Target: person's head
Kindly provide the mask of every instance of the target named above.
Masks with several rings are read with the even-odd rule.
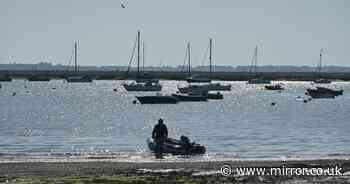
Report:
[[[163,124],[163,119],[161,117],[158,121],[158,124]]]

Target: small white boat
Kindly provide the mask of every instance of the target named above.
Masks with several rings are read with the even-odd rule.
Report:
[[[155,83],[151,81],[144,83],[138,83],[134,82],[130,83],[126,83],[122,84],[124,88],[128,91],[140,91],[149,92],[156,91],[160,91],[162,90],[162,86],[157,82],[158,83]]]

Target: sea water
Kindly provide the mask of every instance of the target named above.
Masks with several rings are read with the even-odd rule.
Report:
[[[312,99],[310,102],[305,94],[307,88],[314,87],[310,82],[294,82],[278,81],[284,83],[285,90],[280,92],[264,90],[264,85],[248,85],[244,82],[221,82],[232,85],[232,91],[222,92],[225,100],[211,100],[207,102],[181,102],[177,104],[134,104],[137,95],[154,95],[156,92],[127,92],[121,85],[123,81],[95,81],[91,83],[68,83],[62,80],[55,80],[48,82],[30,82],[22,80],[15,80],[11,82],[3,82],[0,91],[0,158],[4,160],[18,158],[67,158],[73,157],[86,158],[106,158],[133,159],[142,160],[153,157],[146,144],[146,139],[150,137],[153,128],[159,118],[163,118],[169,130],[169,136],[177,138],[184,134],[198,143],[205,145],[207,149],[207,155],[197,157],[197,159],[213,159],[218,158],[241,159],[272,159],[350,157],[350,83],[342,82],[335,82],[324,86],[344,90],[344,95],[331,99]],[[160,81],[163,86],[162,94],[176,93],[177,86],[185,86],[185,82],[175,81]]]

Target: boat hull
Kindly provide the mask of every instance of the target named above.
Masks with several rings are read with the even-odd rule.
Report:
[[[136,96],[136,97],[141,104],[174,104],[178,103],[179,99],[176,98],[172,96]]]
[[[313,98],[335,98],[336,95],[329,93],[320,92],[319,90],[315,89],[307,89],[307,95],[311,96]]]
[[[206,149],[203,145],[195,144],[192,145],[188,148],[182,145],[181,141],[174,139],[168,138],[166,142],[163,145],[161,149],[162,149],[162,153],[176,155],[196,155],[205,154],[206,150]],[[157,152],[157,150],[158,148],[156,143],[151,139],[147,139],[147,143],[149,148],[152,152]]]
[[[284,90],[284,88],[279,85],[268,85],[264,87],[266,88],[264,89],[269,90]]]
[[[212,81],[209,79],[201,79],[189,78],[185,80],[189,83],[207,83]]]
[[[319,80],[314,80],[313,83],[318,84],[329,84],[333,81],[326,79],[317,79]]]
[[[208,93],[207,98],[210,99],[215,100],[219,100],[223,99],[223,95],[220,93]]]
[[[176,94],[172,94],[172,96],[178,99],[180,100],[178,101],[207,101],[208,97],[207,99],[207,96],[199,95],[186,95]]]
[[[335,96],[342,95],[343,95],[343,90],[335,90],[323,87],[316,87],[318,91],[325,93],[329,93],[335,95]]]
[[[28,81],[35,82],[46,82],[50,81],[50,78],[44,77],[31,77],[27,78]]]
[[[66,77],[66,81],[69,83],[88,83],[92,82],[92,79],[88,76],[73,76],[69,77]]]
[[[210,84],[208,85],[208,89],[211,91],[231,91],[231,85],[222,85],[219,83],[215,83],[217,84]]]
[[[252,80],[248,80],[247,83],[248,84],[271,84],[271,80],[261,79],[250,79]]]
[[[160,85],[151,85],[137,84],[133,84],[131,85],[127,84],[123,84],[123,88],[124,86],[125,90],[130,91],[141,91],[145,92],[160,91],[162,90],[162,86]]]

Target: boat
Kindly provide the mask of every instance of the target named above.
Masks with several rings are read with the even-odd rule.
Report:
[[[189,62],[189,77],[185,80],[189,83],[208,83],[210,84],[205,84],[200,86],[207,86],[208,89],[212,91],[230,91],[231,89],[231,85],[223,85],[220,83],[212,83],[212,79],[211,81],[212,75],[212,38],[210,38],[209,41],[209,58],[208,56],[209,62],[209,74],[208,78],[202,77],[198,76],[200,75],[195,75],[191,76],[190,63],[190,59],[189,59],[188,64]],[[190,53],[189,46],[188,48],[188,53]],[[188,57],[189,58],[190,58],[190,56]]]
[[[72,83],[88,83],[92,82],[92,78],[90,76],[86,75],[79,75],[78,73],[77,56],[77,42],[75,42],[74,45],[74,58],[75,62],[74,71],[74,75],[70,75],[72,74],[66,76],[65,78],[67,82]]]
[[[66,81],[70,83],[88,83],[92,82],[92,79],[88,76],[68,76],[67,78],[66,76]]]
[[[321,48],[319,57],[318,70],[318,79],[313,80],[313,83],[318,84],[330,84],[332,81],[331,80],[322,78],[322,55],[323,51]]]
[[[215,100],[219,100],[223,99],[223,95],[219,92],[215,92],[217,93],[208,93],[207,98],[210,99]]]
[[[341,95],[343,95],[343,90],[336,90],[324,87],[316,87],[319,92],[324,93],[328,93],[332,94],[336,96]]]
[[[182,87],[178,87],[179,92],[182,93],[188,93],[192,91],[209,91],[208,85],[188,85],[190,86]]]
[[[207,101],[208,99],[208,91],[198,90],[199,91],[193,90],[185,94],[177,93],[171,95],[174,97],[175,97],[181,101]]]
[[[337,95],[334,94],[329,92],[330,91],[321,90],[317,89],[313,89],[309,88],[310,89],[307,89],[306,95],[308,95],[312,97],[313,98],[335,98]]]
[[[172,96],[164,95],[156,95],[152,96],[136,96],[136,97],[141,104],[175,104],[179,102],[179,99],[176,98]]]
[[[271,84],[271,80],[269,80],[261,78],[253,78],[255,79],[251,79],[247,81],[247,84]]]
[[[201,77],[198,75],[194,75],[185,79],[187,80],[186,81],[189,83],[207,83],[212,81],[208,78],[205,78]]]
[[[254,57],[253,55],[250,71],[251,74],[252,72],[255,77],[251,79],[250,78],[247,82],[247,84],[271,84],[271,80],[266,79],[262,78],[256,77],[257,70],[258,56],[258,46],[256,46],[254,52]]]
[[[162,87],[160,83],[159,84],[159,79],[156,79],[149,75],[145,74],[146,73],[141,74],[140,69],[140,31],[138,31],[137,36],[137,75],[135,81],[134,81],[130,83],[122,83],[122,86],[128,91],[141,91],[145,92],[160,91],[162,90]],[[130,69],[130,65],[133,59],[133,53],[132,55],[129,66],[127,72],[128,75]]]
[[[330,84],[332,81],[328,79],[317,79],[313,81],[313,83],[318,84]]]
[[[210,83],[209,85],[208,83],[208,87],[209,91],[231,91],[231,85],[223,85],[220,83]]]
[[[162,87],[158,82],[148,81],[144,82],[138,82],[124,83],[122,84],[124,88],[128,91],[135,91],[152,92],[161,91]]]
[[[196,155],[205,154],[206,150],[205,146],[198,144],[197,143],[188,141],[188,142],[171,138],[167,138],[161,149],[163,154],[182,155]],[[148,148],[153,152],[157,152],[158,147],[154,140],[150,138],[147,139]]]
[[[210,82],[208,85],[208,89],[211,91],[230,91],[231,89],[231,85],[224,85],[220,83],[214,83]],[[209,79],[213,78],[212,77],[212,47],[213,43],[212,45],[212,38],[210,38],[209,41]]]
[[[265,88],[267,90],[283,90],[285,89],[281,86],[283,85],[277,84],[273,85],[266,85]]]

